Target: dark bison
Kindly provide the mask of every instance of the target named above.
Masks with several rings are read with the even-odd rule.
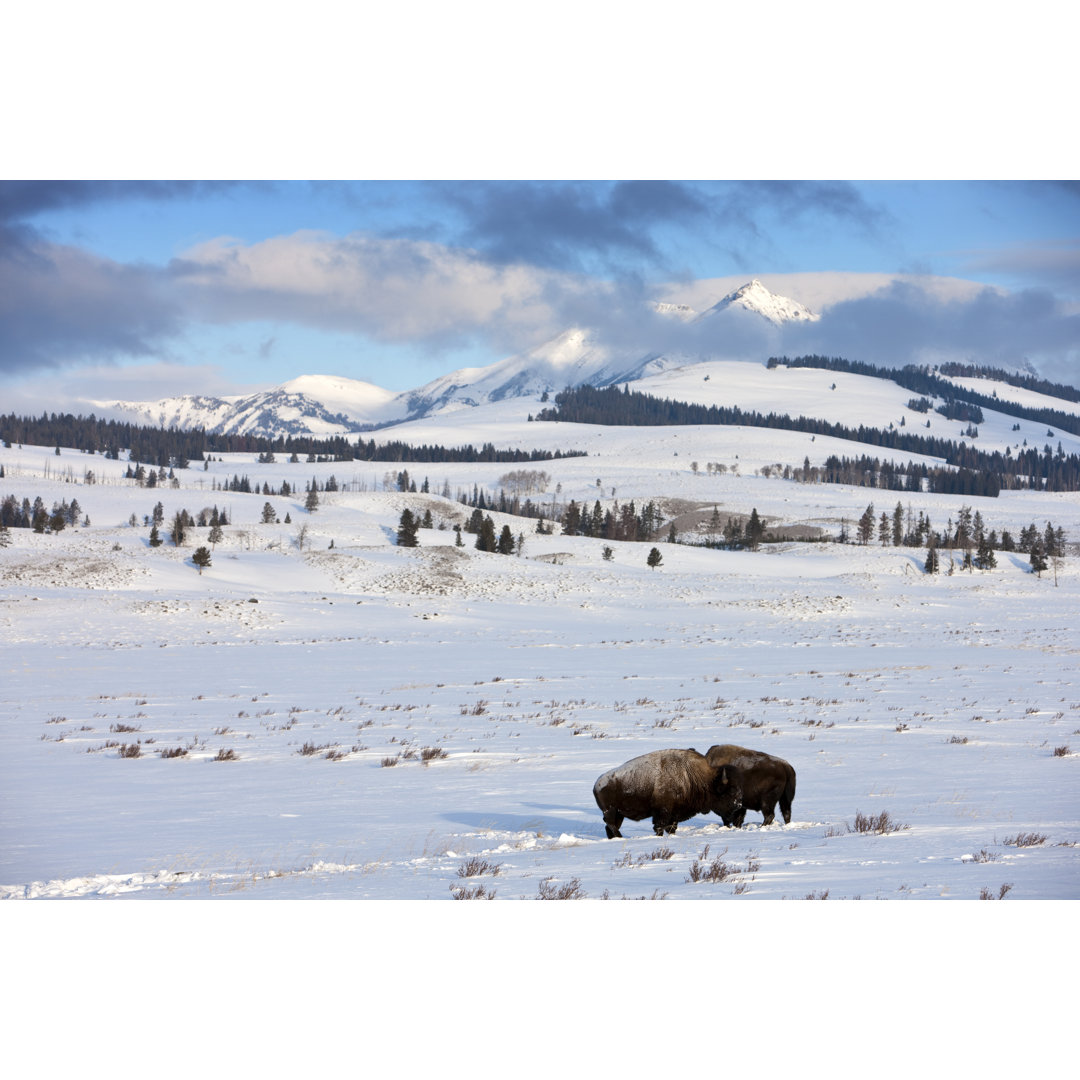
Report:
[[[796,772],[789,763],[766,753],[728,744],[713,746],[706,753],[706,762],[717,768],[728,768],[732,773],[731,781],[739,787],[741,796],[737,809],[727,811],[717,810],[726,825],[742,826],[747,809],[763,812],[763,825],[773,824],[775,808],[778,802],[785,824],[790,823],[791,809],[796,787]]]
[[[732,781],[733,770],[713,765],[695,749],[668,749],[654,751],[633,759],[599,777],[593,787],[594,798],[603,815],[608,838],[621,837],[620,827],[625,817],[637,822],[651,816],[654,832],[658,835],[675,833],[678,823],[701,813],[715,812],[727,821],[743,813],[737,787]]]

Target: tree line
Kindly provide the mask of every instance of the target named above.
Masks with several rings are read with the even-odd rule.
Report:
[[[623,387],[595,388],[587,385],[563,390],[555,396],[555,406],[541,411],[535,419],[624,426],[735,425],[792,430],[943,459],[948,466],[982,476],[978,481],[964,477],[951,479],[951,470],[919,466],[921,478],[936,485],[923,490],[965,494],[996,494],[1000,489],[1031,488],[1053,491],[1080,491],[1080,454],[1065,454],[1059,442],[1057,452],[1047,443],[1041,452],[1030,446],[1013,455],[1011,451],[982,451],[970,444],[940,437],[913,434],[894,428],[888,430],[861,425],[857,428],[818,419],[743,410],[736,406],[703,405],[662,399]],[[879,461],[876,468],[869,468],[869,475],[879,474],[884,466]]]
[[[587,456],[584,450],[497,449],[490,441],[477,448],[471,444],[450,448],[434,444],[415,447],[398,440],[382,443],[358,437],[354,442],[343,436],[320,438],[289,436],[272,438],[250,435],[209,434],[204,430],[154,427],[71,414],[43,413],[41,417],[18,417],[14,413],[0,416],[0,440],[10,445],[63,446],[117,460],[125,450],[130,460],[157,467],[187,468],[191,461],[204,461],[210,454],[235,453],[259,454],[262,461],[275,461],[277,454],[286,454],[294,463],[303,455],[310,461],[366,461],[476,463],[521,463]]]
[[[898,368],[884,368],[864,362],[817,355],[794,357],[769,357],[766,366],[771,369],[781,365],[793,368],[815,368],[861,375],[888,380],[917,393],[942,398],[946,406],[956,410],[960,402],[972,407],[981,407],[1056,427],[1074,434],[1080,434],[1080,417],[1053,408],[1031,407],[1001,400],[994,394],[989,395],[954,384],[941,375],[1000,378],[1013,385],[1025,386],[1025,378],[1011,376],[999,369],[987,369],[972,365],[942,364],[937,368],[938,374],[925,365],[908,365]],[[1073,401],[1080,400],[1080,390],[1035,379],[1026,388]]]

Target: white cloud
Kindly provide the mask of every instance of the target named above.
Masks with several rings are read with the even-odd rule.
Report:
[[[424,241],[378,237],[358,232],[340,238],[324,232],[302,231],[246,245],[224,237],[188,249],[169,268],[193,315],[210,321],[287,320],[318,328],[364,333],[379,340],[439,343],[478,335],[508,346],[561,330],[557,314],[558,297],[575,283],[565,275],[521,265],[491,265],[471,252]]]

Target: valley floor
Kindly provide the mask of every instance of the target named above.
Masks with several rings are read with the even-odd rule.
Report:
[[[664,545],[660,568],[645,567],[646,545],[616,544],[608,562],[598,540],[529,536],[522,558],[452,547],[453,532],[422,531],[418,550],[387,543],[397,512],[375,495],[330,549],[300,551],[253,526],[216,549],[211,569],[198,575],[186,550],[150,549],[128,529],[91,527],[40,537],[21,529],[0,553],[0,629],[4,642],[0,696],[0,897],[448,899],[457,896],[697,899],[1074,899],[1080,896],[1080,626],[1080,576],[1070,558],[1058,581],[1030,574],[1025,557],[1002,557],[995,572],[925,576],[915,550],[785,545],[750,554]],[[741,830],[698,816],[660,840],[646,822],[625,824],[623,840],[608,840],[590,789],[599,773],[648,750],[731,742],[790,760],[799,775],[792,822],[763,828],[754,812]],[[857,815],[893,823],[896,832],[857,832]]]

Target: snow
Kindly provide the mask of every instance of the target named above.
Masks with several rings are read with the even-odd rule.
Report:
[[[760,280],[755,279],[731,292],[701,314],[701,318],[712,316],[734,307],[753,312],[763,317],[777,326],[789,321],[808,322],[818,321],[820,316],[793,299],[773,294]]]
[[[93,459],[98,484],[78,483],[90,460],[70,449],[0,448],[4,494],[78,501],[92,523],[47,536],[16,529],[0,555],[0,625],[5,643],[0,718],[0,898],[443,899],[481,884],[500,900],[533,899],[561,886],[589,899],[946,899],[993,897],[1075,899],[1080,891],[1078,627],[1079,574],[1071,557],[1058,574],[1031,575],[1024,556],[1002,554],[995,572],[923,575],[923,552],[902,548],[778,545],[751,554],[661,544],[662,566],[646,567],[648,546],[599,540],[534,534],[528,521],[492,514],[527,537],[520,558],[454,548],[451,528],[421,530],[418,550],[393,545],[398,517],[406,505],[448,527],[471,513],[452,499],[382,490],[396,463],[258,464],[247,454],[180,472],[180,488],[141,489],[118,477],[127,464]],[[851,523],[870,502],[890,513],[897,498],[872,489],[800,484],[753,475],[753,462],[827,452],[819,438],[751,429],[623,429],[529,423],[509,401],[400,428],[416,441],[587,444],[591,456],[535,464],[552,475],[544,500],[679,499],[708,511],[759,513],[786,522]],[[643,821],[609,842],[591,793],[596,777],[649,750],[730,742],[790,760],[799,777],[791,824],[762,827],[755,812],[739,830],[699,816],[660,840]],[[1075,540],[1080,529],[1078,497],[1017,491],[996,499],[902,496],[940,527],[968,501],[998,530],[1051,520]],[[185,549],[149,549],[141,519],[161,499],[166,512],[227,507],[231,523],[201,576],[189,559],[206,532],[196,528]],[[293,499],[214,490],[237,472],[275,487],[335,475],[345,490],[325,494],[313,515]],[[494,486],[510,465],[408,466],[434,490]],[[693,473],[690,455],[743,462],[742,475]],[[853,832],[856,816],[885,813],[903,829],[882,835]],[[731,872],[717,882],[691,880],[693,864],[722,856]],[[260,524],[266,501],[293,525]],[[459,876],[471,858],[490,867],[476,877]],[[139,742],[140,757],[121,758],[120,747]],[[308,546],[297,548],[299,525],[309,525]]]

